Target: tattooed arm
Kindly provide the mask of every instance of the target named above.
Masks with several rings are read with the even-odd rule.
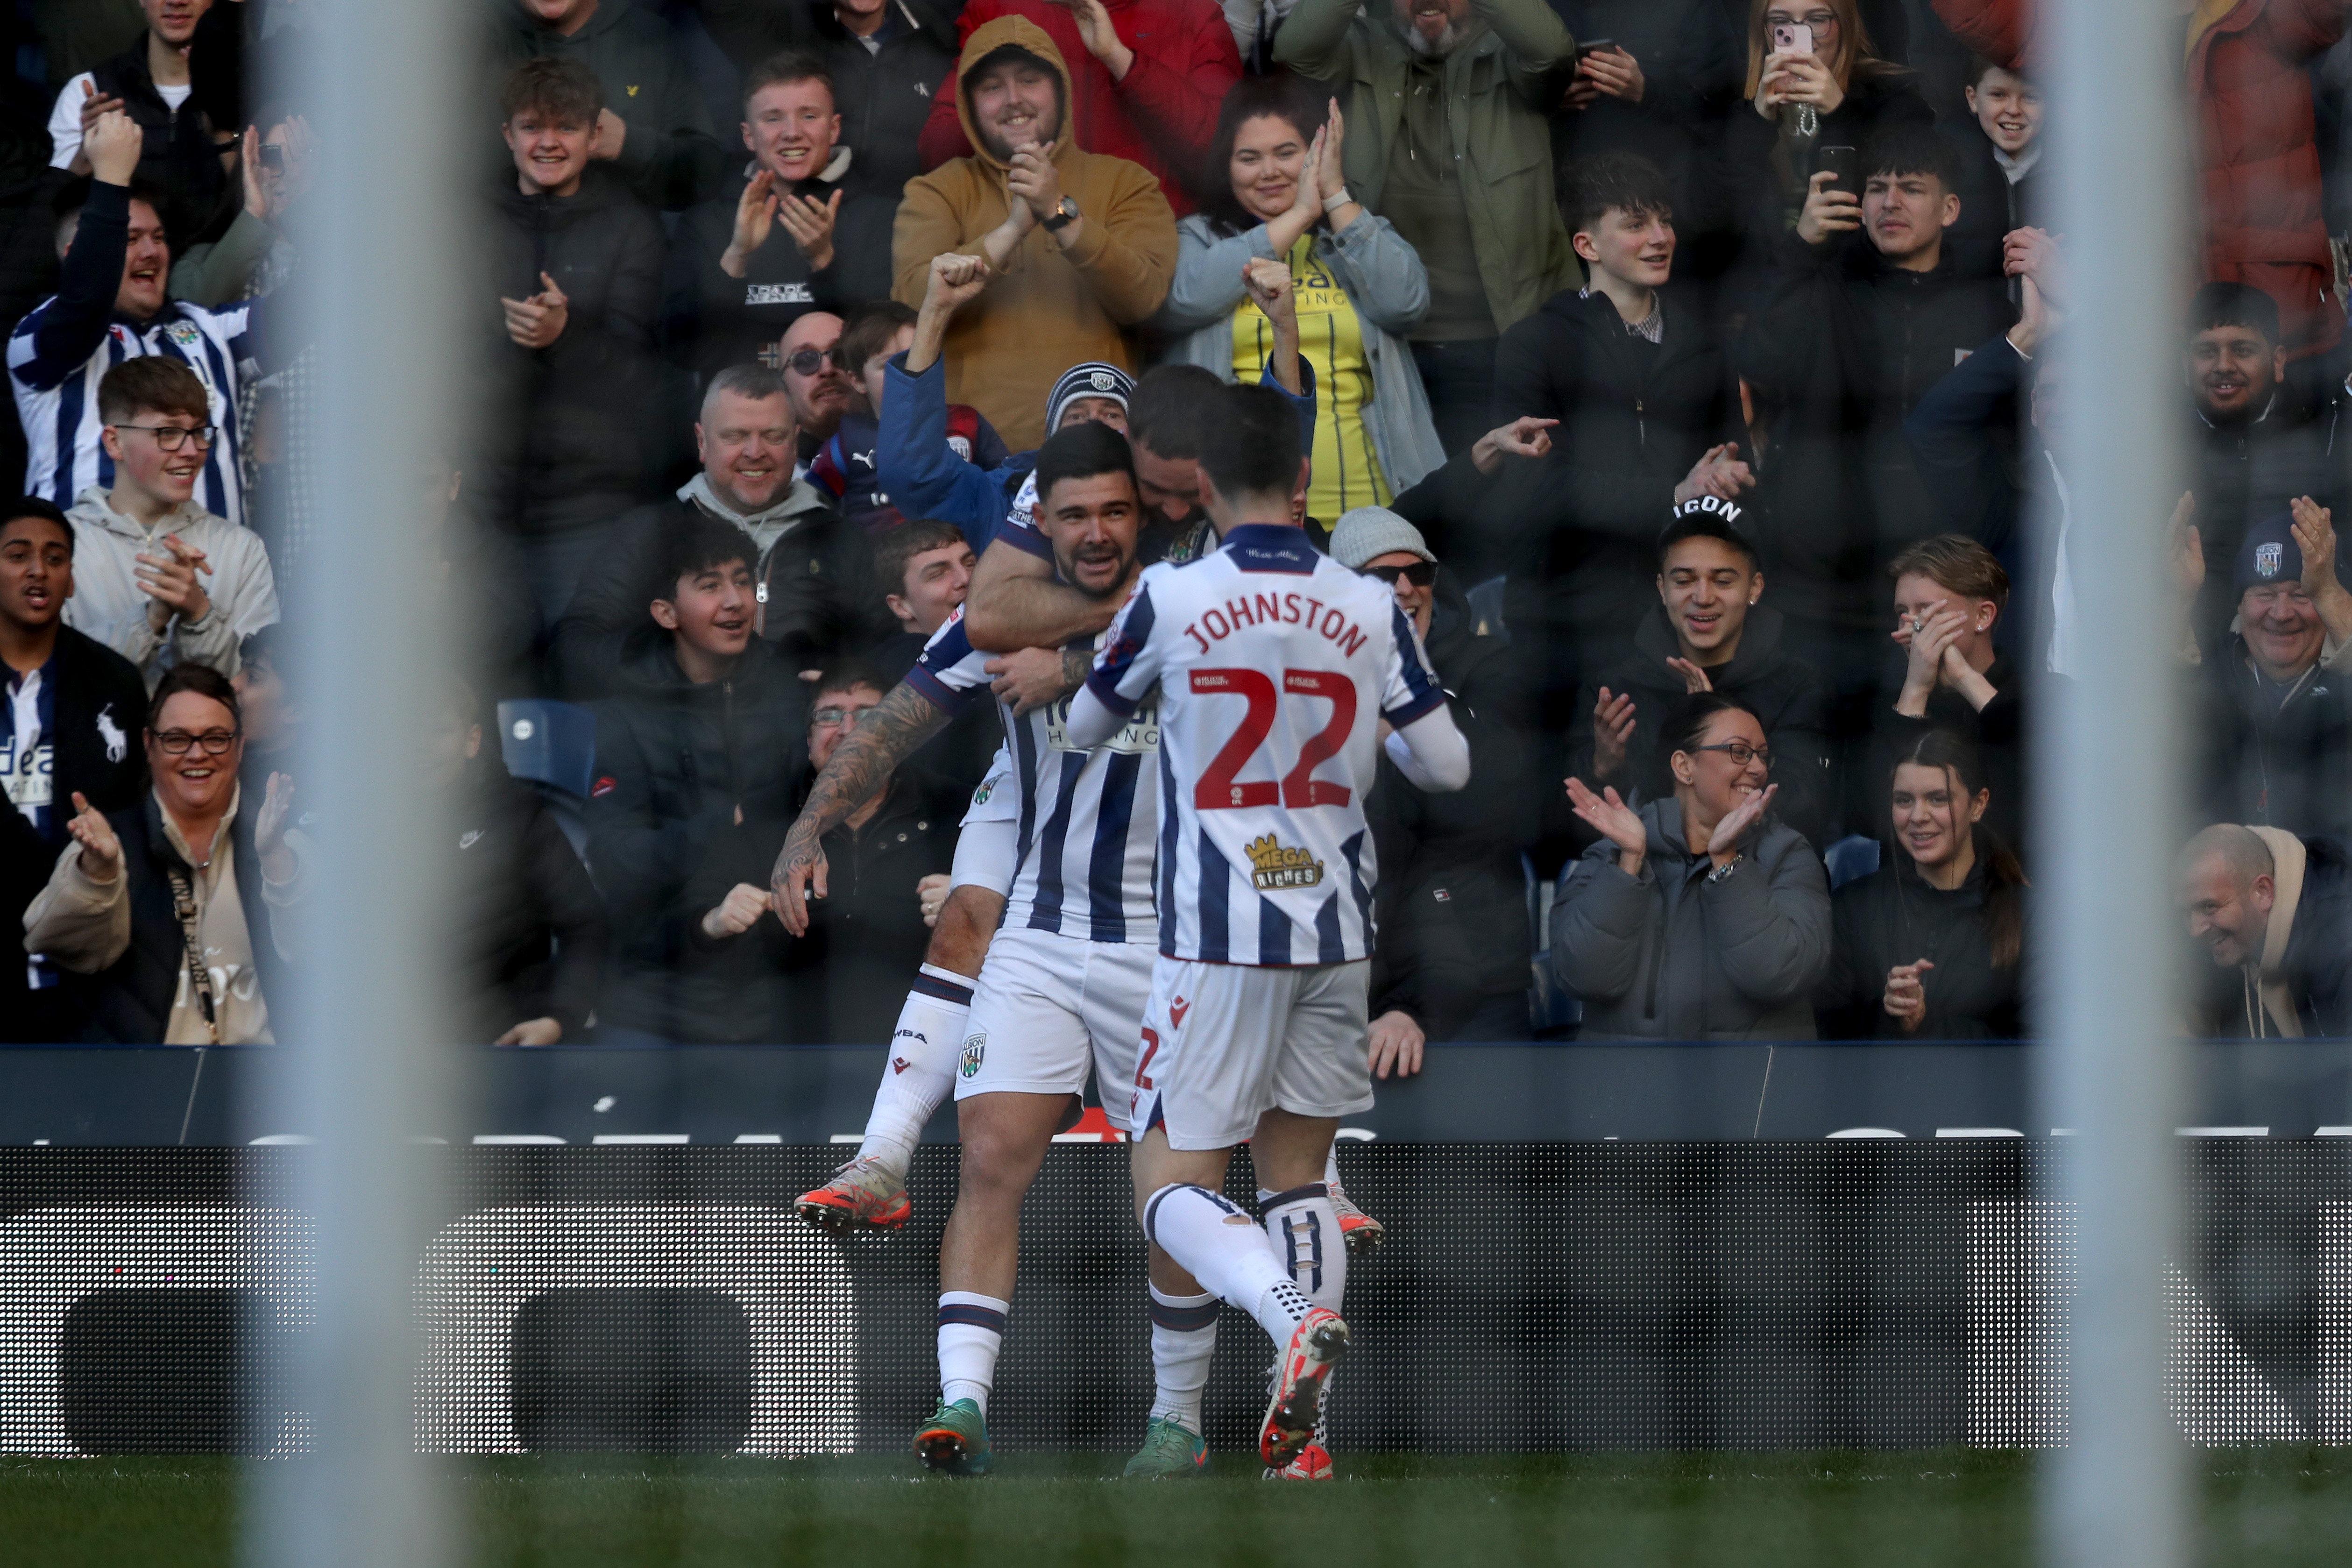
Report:
[[[807,898],[826,896],[827,864],[820,843],[824,834],[845,820],[885,785],[891,773],[903,760],[948,724],[952,716],[903,680],[842,741],[812,785],[804,805],[789,832],[771,877],[778,917],[794,937],[808,931]]]

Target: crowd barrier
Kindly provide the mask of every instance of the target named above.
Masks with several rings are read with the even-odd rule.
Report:
[[[1334,1396],[1335,1450],[2049,1446],[2066,1437],[2065,1302],[2072,1278],[2072,1217],[2055,1194],[2065,1139],[1973,1138],[1544,1143],[1349,1142],[1339,1155],[1352,1195],[1389,1225],[1389,1244],[1351,1268],[1347,1303],[1358,1341]],[[430,1452],[898,1453],[932,1399],[937,1243],[953,1187],[953,1150],[924,1147],[912,1174],[916,1215],[903,1233],[835,1240],[795,1222],[788,1205],[838,1157],[829,1144],[716,1147],[416,1146],[440,1209],[415,1263],[418,1445]],[[285,1391],[316,1288],[314,1228],[288,1195],[306,1148],[0,1148],[0,1452],[64,1456],[133,1451],[299,1452],[310,1427]],[[2183,1436],[2197,1443],[2352,1442],[2352,1138],[2183,1138],[2186,1236],[2163,1272],[2175,1334],[2167,1392]],[[1121,1449],[1139,1440],[1150,1393],[1141,1241],[1131,1215],[1123,1151],[1097,1144],[1055,1148],[1025,1209],[1021,1269],[991,1420],[999,1447]],[[1266,1344],[1252,1322],[1226,1311],[1206,1404],[1212,1445],[1244,1464],[1260,1410]],[[1240,1199],[1253,1191],[1244,1152],[1226,1185]]]

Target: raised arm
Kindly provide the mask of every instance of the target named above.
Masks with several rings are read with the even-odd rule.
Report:
[[[1442,703],[1417,719],[1391,731],[1384,743],[1385,753],[1409,782],[1427,793],[1447,793],[1463,789],[1471,778],[1470,750],[1447,705]]]
[[[965,632],[976,648],[1005,654],[1029,647],[1055,647],[1097,634],[1110,624],[1120,605],[1117,597],[1096,599],[1055,580],[1051,557],[1025,541],[1037,538],[1034,531],[1009,525],[990,543],[975,569],[964,609]]]
[[[948,724],[954,715],[927,696],[908,679],[897,685],[836,749],[813,784],[802,810],[791,827],[771,877],[778,917],[795,937],[808,931],[807,897],[825,897],[827,868],[820,839],[874,795],[901,762]]]

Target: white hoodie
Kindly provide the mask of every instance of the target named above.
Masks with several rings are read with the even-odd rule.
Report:
[[[74,595],[65,606],[65,623],[112,648],[139,667],[151,692],[169,668],[184,659],[208,665],[226,677],[236,674],[241,639],[280,617],[272,569],[258,535],[187,501],[149,531],[110,507],[107,489],[93,485],[81,492],[68,515],[75,526]],[[168,554],[165,534],[177,534],[184,543],[204,552],[212,572],[198,578],[212,604],[203,620],[189,623],[174,615],[159,636],[147,616],[152,599],[137,584],[137,554]]]

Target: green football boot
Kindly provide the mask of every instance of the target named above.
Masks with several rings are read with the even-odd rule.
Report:
[[[917,1455],[929,1469],[946,1474],[975,1477],[988,1474],[992,1465],[992,1451],[984,1415],[971,1399],[959,1399],[950,1403],[944,1400],[914,1436],[913,1447]]]
[[[1205,1438],[1178,1422],[1155,1417],[1149,1423],[1143,1447],[1126,1465],[1124,1474],[1127,1479],[1181,1479],[1205,1475],[1208,1458]]]

